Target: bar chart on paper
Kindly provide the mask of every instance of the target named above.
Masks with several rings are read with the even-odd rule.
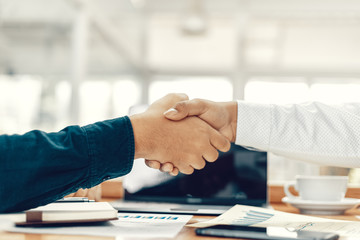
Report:
[[[245,215],[233,220],[232,224],[234,225],[249,226],[262,223],[263,222],[268,220],[275,215],[263,212],[251,210],[250,210],[246,212]]]

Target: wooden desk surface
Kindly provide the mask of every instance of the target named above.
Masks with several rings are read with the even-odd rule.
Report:
[[[46,234],[32,234],[14,233],[0,232],[0,239],[3,240],[104,240],[113,240],[116,238],[108,237],[102,237],[80,236],[56,235]],[[184,227],[178,235],[173,239],[178,240],[200,240],[205,239],[218,240],[222,240],[227,239],[231,240],[233,238],[224,238],[204,237],[196,236],[195,233],[194,228]],[[358,220],[355,216],[360,214],[360,209],[352,209],[347,211],[344,215],[338,216],[320,216],[323,217],[328,217],[328,218],[345,220],[358,221]],[[272,204],[275,210],[285,211],[292,213],[299,213],[297,209],[283,204]],[[199,219],[209,219],[214,218],[209,216],[194,216],[191,220],[193,223]],[[121,240],[137,240],[134,238],[121,238]]]

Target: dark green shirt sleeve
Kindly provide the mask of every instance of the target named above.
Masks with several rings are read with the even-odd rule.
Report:
[[[83,127],[70,126],[56,133],[47,133],[35,130],[22,135],[0,135],[0,212],[17,212],[52,202],[80,188],[90,188],[106,180],[124,175],[130,172],[133,164],[134,152],[134,137],[131,123],[129,117],[124,117],[100,122]]]

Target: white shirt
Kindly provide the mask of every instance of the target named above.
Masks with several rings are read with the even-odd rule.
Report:
[[[355,103],[332,106],[316,102],[312,103],[285,105],[262,104],[250,103],[242,101],[238,101],[238,114],[236,144],[269,152],[291,158],[326,165],[345,167],[360,167],[360,103]]]

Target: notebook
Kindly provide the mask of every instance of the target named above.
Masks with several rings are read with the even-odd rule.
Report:
[[[124,200],[120,200],[110,203],[114,208],[121,212],[142,212],[183,214],[202,215],[220,215],[234,205],[239,204],[263,207],[267,205],[267,153],[249,150],[233,144],[230,151],[226,153],[221,153],[218,160],[213,163],[208,163],[204,169],[195,172],[191,175],[186,175],[180,174],[174,177],[156,170],[148,168],[141,159],[135,160],[132,171],[123,180],[123,184],[125,191],[125,195]]]
[[[17,222],[16,225],[19,226],[31,226],[54,225],[73,224],[95,222],[100,222],[117,219],[117,212],[109,203],[105,202],[78,202],[74,203],[53,203],[43,206],[26,211],[26,222]]]

